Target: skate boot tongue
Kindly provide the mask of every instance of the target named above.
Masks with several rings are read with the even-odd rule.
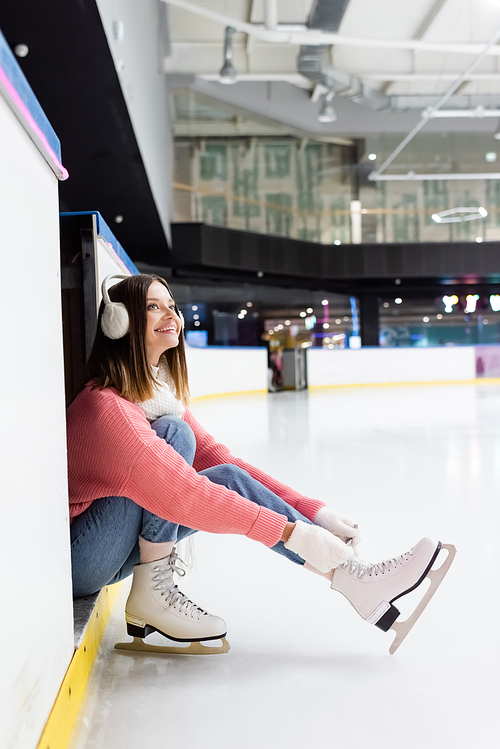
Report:
[[[178,586],[174,582],[173,577],[174,571],[182,577],[186,574],[184,567],[179,566],[184,564],[177,554],[174,550],[169,557],[152,567],[151,574],[151,579],[154,584],[153,589],[159,591],[161,596],[169,606],[171,606],[180,613],[193,619],[200,620],[202,616],[208,616],[208,612],[198,606],[179,590]]]

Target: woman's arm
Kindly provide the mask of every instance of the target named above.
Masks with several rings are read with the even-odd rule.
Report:
[[[197,472],[213,466],[223,464],[231,464],[236,465],[246,471],[254,478],[306,517],[313,521],[320,508],[326,505],[322,502],[302,495],[286,485],[278,481],[256,467],[232,455],[228,448],[224,445],[216,442],[215,438],[202,427],[188,408],[182,417],[193,430],[197,444],[197,448],[193,466]]]
[[[101,391],[86,391],[79,396],[68,413],[68,476],[71,502],[90,504],[94,499],[107,496],[126,496],[154,514],[182,525],[209,532],[245,535],[272,547],[281,539],[287,521],[286,517],[254,503],[199,474],[169,445],[152,430],[140,408],[117,395],[111,388]]]

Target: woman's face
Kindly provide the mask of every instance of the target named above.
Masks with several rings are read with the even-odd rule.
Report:
[[[153,281],[148,290],[147,297],[146,350],[149,364],[156,366],[161,355],[165,351],[178,345],[181,326],[181,322],[175,311],[175,303],[165,286],[157,281]]]

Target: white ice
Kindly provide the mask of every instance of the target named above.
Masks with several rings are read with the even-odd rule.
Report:
[[[329,589],[328,582],[293,565],[257,543],[244,538],[197,534],[195,570],[181,581],[181,589],[197,603],[227,620],[230,653],[212,657],[131,655],[113,650],[114,642],[126,639],[123,611],[125,588],[111,617],[70,749],[194,748],[215,749],[316,749],[333,748],[492,749],[500,747],[499,630],[500,387],[489,385],[443,386],[345,389],[213,399],[193,404],[193,411],[203,425],[236,453],[307,495],[355,517],[363,531],[362,557],[374,562],[403,553],[425,534],[456,545],[458,552],[451,570],[419,621],[394,656],[387,654],[393,636],[363,622],[343,597]]]

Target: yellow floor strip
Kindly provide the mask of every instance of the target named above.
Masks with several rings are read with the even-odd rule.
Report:
[[[120,583],[103,588],[98,598],[81,645],[75,651],[50,714],[38,745],[38,749],[66,749],[69,742],[75,721],[84,696],[89,676],[115,599],[120,588]]]
[[[385,382],[381,383],[343,383],[324,385],[309,385],[307,389],[311,391],[316,390],[348,388],[384,388],[399,387],[436,386],[441,385],[445,386],[460,385],[500,385],[500,378],[473,378],[475,379],[457,380],[417,381]],[[260,389],[254,390],[228,392],[196,396],[191,399],[191,403],[217,398],[225,398],[235,396],[257,395],[268,394],[268,390]]]
[[[443,381],[412,381],[394,382],[372,383],[343,383],[327,385],[309,385],[308,390],[316,390],[348,388],[382,388],[401,387],[434,386],[442,385],[446,386],[459,385],[500,385],[500,378],[476,378],[474,379]]]
[[[266,394],[267,396],[268,390],[266,389],[257,389],[255,390],[251,390],[231,392],[218,393],[198,396],[192,398],[190,403],[197,402],[203,400],[218,398],[225,398],[233,396],[258,395]]]

